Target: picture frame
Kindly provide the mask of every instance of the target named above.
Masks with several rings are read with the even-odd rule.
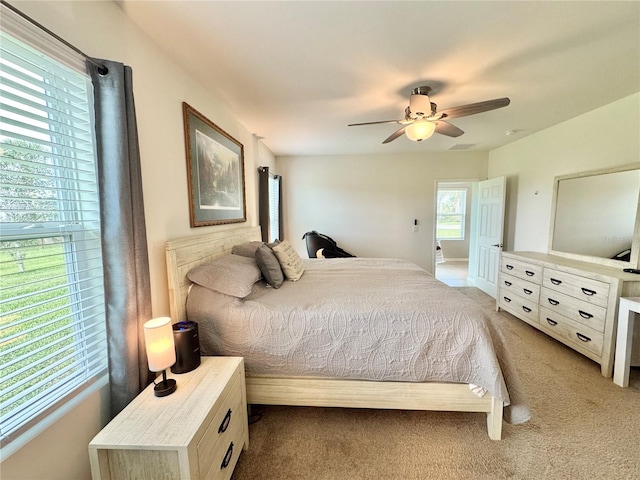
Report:
[[[244,154],[243,145],[187,103],[183,101],[183,111],[190,217],[191,228],[204,226],[246,222],[246,208]]]

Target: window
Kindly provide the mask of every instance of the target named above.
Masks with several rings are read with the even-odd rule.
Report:
[[[467,188],[439,188],[437,195],[437,240],[464,240],[465,234],[466,198],[467,192]]]
[[[268,241],[272,242],[279,239],[280,221],[279,215],[280,209],[280,176],[274,176],[270,175],[268,180],[269,188],[269,237]]]
[[[101,377],[107,369],[105,316],[99,202],[94,139],[92,85],[87,74],[76,69],[85,62],[76,60],[73,68],[43,53],[2,30],[0,34],[0,244],[0,433],[3,446]]]

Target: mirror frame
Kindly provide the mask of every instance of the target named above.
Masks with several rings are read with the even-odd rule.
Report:
[[[640,170],[640,162],[602,169],[587,171],[564,175],[554,177],[554,182],[552,196],[551,216],[549,229],[548,252],[549,254],[602,265],[621,268],[640,268],[640,194],[638,200],[633,237],[631,249],[631,257],[629,262],[622,261],[598,257],[559,251],[553,249],[553,242],[555,226],[559,181],[584,177],[594,176],[633,170]]]

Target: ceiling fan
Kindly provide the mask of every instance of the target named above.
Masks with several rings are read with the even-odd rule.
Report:
[[[351,124],[347,126],[358,126],[391,123],[401,124],[401,127],[382,142],[384,144],[391,142],[404,134],[411,140],[419,142],[429,138],[434,132],[451,137],[458,137],[465,132],[444,119],[448,119],[472,115],[504,107],[510,105],[510,99],[505,97],[446,109],[441,111],[437,111],[437,105],[430,100],[429,95],[431,88],[427,86],[420,86],[412,90],[409,106],[405,110],[405,119],[399,120],[379,121]]]

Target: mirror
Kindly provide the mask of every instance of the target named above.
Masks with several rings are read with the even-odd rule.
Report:
[[[640,164],[632,164],[611,169],[594,171],[556,177],[554,181],[554,192],[549,247],[549,253],[607,265],[637,268],[640,249],[640,171]]]

